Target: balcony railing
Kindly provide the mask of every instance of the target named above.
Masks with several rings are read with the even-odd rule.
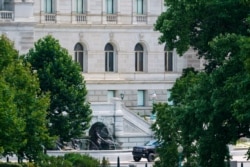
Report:
[[[56,22],[56,14],[51,14],[45,13],[45,22]]]
[[[14,15],[12,11],[0,11],[0,20],[13,20],[14,19],[13,16]]]
[[[108,14],[106,17],[106,21],[109,22],[116,23],[117,21],[117,15],[115,14]]]
[[[76,14],[76,22],[81,23],[83,23],[87,21],[87,17],[86,14]]]
[[[137,15],[136,17],[136,21],[140,23],[141,22],[142,23],[147,22],[147,15]]]

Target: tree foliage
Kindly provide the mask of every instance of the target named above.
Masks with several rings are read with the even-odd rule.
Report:
[[[170,49],[177,48],[178,53],[182,54],[190,47],[197,49],[200,57],[207,60],[204,71],[196,71],[192,69],[188,69],[184,70],[182,76],[177,80],[172,89],[171,99],[173,102],[173,106],[165,106],[166,112],[158,112],[159,108],[156,108],[158,114],[155,126],[160,127],[158,129],[159,138],[165,142],[168,138],[161,130],[166,128],[172,131],[169,134],[180,131],[179,138],[172,136],[173,140],[184,146],[185,167],[193,167],[197,166],[208,167],[216,167],[229,166],[230,154],[228,148],[228,144],[235,144],[238,139],[242,137],[250,137],[249,104],[250,94],[249,90],[250,86],[249,64],[250,60],[249,53],[250,49],[249,40],[249,17],[250,7],[248,1],[227,0],[219,1],[215,0],[209,1],[199,1],[189,0],[181,1],[165,0],[165,4],[169,7],[158,19],[155,26],[155,30],[160,31],[162,35],[159,39],[161,43],[165,43]],[[161,161],[165,162],[168,156],[177,156],[175,152],[167,154],[161,157]],[[173,132],[167,123],[160,119],[164,117],[168,121],[172,119]],[[167,146],[162,149],[168,149]]]
[[[167,5],[167,10],[160,15],[155,25],[155,30],[156,30],[162,33],[161,37],[159,39],[160,43],[165,43],[169,49],[177,48],[178,53],[183,54],[190,46],[198,50],[200,56],[206,59],[211,62],[207,68],[214,68],[217,64],[217,62],[213,61],[213,56],[210,52],[210,48],[208,44],[211,40],[220,34],[224,35],[226,33],[233,33],[241,35],[248,35],[248,26],[246,21],[249,13],[250,6],[240,2],[239,0],[224,0],[220,1],[216,0],[209,0],[211,1],[201,0],[198,1],[194,0],[183,0],[179,1],[173,0],[165,0],[165,5]]]
[[[55,39],[51,36],[47,36],[36,41],[34,48],[32,48],[26,56],[26,60],[31,63],[32,69],[36,71],[38,75],[40,82],[40,87],[42,92],[50,92],[50,105],[47,118],[49,120],[50,124],[49,128],[51,135],[59,136],[61,141],[68,141],[72,138],[76,138],[83,135],[84,131],[89,127],[89,123],[91,119],[91,114],[92,112],[89,105],[86,101],[86,96],[87,92],[84,79],[80,71],[80,67],[74,62],[72,60],[66,49],[62,48],[59,43],[59,41]]]
[[[179,143],[180,138],[179,140],[178,128],[176,126],[175,117],[174,119],[175,114],[173,112],[172,108],[167,105],[169,104],[165,104],[161,103],[163,104],[154,104],[154,108],[153,113],[156,113],[157,117],[157,124],[152,125],[152,129],[156,132],[155,134],[160,142],[162,142],[161,148],[158,150],[160,159],[161,160],[156,162],[155,166],[159,166],[170,167],[177,166],[178,162],[177,152],[177,148]],[[158,124],[159,125],[161,126],[159,128]],[[168,157],[169,158],[164,158],[164,157]]]
[[[1,44],[0,53],[1,58],[0,61],[1,66],[0,73],[0,117],[1,123],[0,130],[1,134],[0,145],[3,149],[3,155],[8,155],[15,154],[23,158],[27,158],[30,160],[38,160],[39,156],[43,153],[43,147],[51,143],[51,139],[48,134],[48,131],[46,127],[46,112],[49,105],[49,99],[47,95],[41,93],[39,87],[39,82],[37,76],[30,71],[30,66],[22,61],[19,57],[17,52],[14,48],[13,44],[6,36],[2,35],[0,38],[0,46]]]

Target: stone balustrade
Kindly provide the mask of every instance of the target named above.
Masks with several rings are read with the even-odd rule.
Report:
[[[13,15],[14,15],[12,11],[0,11],[0,20],[13,20]]]

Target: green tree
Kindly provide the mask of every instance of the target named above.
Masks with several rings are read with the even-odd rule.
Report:
[[[0,63],[0,128],[1,136],[0,140],[1,154],[4,155],[15,153],[15,150],[19,149],[21,147],[25,144],[25,141],[17,137],[18,135],[23,136],[25,129],[25,123],[23,119],[18,116],[17,106],[16,105],[14,101],[15,97],[15,92],[11,87],[7,81],[6,83],[4,70],[13,62],[13,59],[17,58],[17,53],[14,49],[13,45],[7,37],[1,34],[0,39],[0,58],[1,56]]]
[[[249,67],[249,21],[248,15],[250,6],[248,1],[238,1],[230,0],[218,1],[214,0],[210,1],[195,1],[191,0],[185,1],[164,0],[168,8],[158,19],[155,26],[155,30],[159,31],[163,34],[159,39],[161,43],[165,43],[169,49],[177,48],[177,51],[182,55],[190,46],[198,50],[199,56],[207,60],[207,63],[204,72],[195,72],[191,70],[184,71],[183,75],[177,80],[172,89],[172,93],[171,98],[174,103],[171,110],[175,116],[174,123],[175,129],[179,129],[181,137],[180,143],[184,146],[184,155],[186,159],[185,166],[190,167],[194,166],[213,167],[229,166],[228,162],[230,158],[227,144],[234,143],[241,137],[250,137],[249,130],[249,107],[248,100],[250,96],[249,89],[250,84]],[[163,121],[155,120],[160,132],[165,125]],[[161,160],[164,161],[167,156],[163,156]]]
[[[158,123],[153,124],[152,128],[155,132],[155,134],[158,139],[162,144],[160,148],[156,151],[160,153],[159,154],[160,161],[156,161],[155,166],[158,167],[164,166],[165,167],[173,167],[178,165],[178,157],[177,148],[180,143],[180,140],[178,130],[179,130],[177,125],[176,124],[176,115],[174,111],[173,113],[173,108],[166,103],[160,103],[158,104],[154,104],[153,111],[157,116],[156,117],[156,122]]]
[[[235,33],[241,35],[248,35],[248,26],[246,20],[248,16],[249,12],[250,6],[243,3],[239,0],[225,0],[221,1],[213,0],[208,1],[204,0],[197,1],[195,0],[183,0],[179,1],[171,0],[165,0],[165,5],[167,5],[167,10],[160,15],[155,25],[155,30],[161,32],[162,34],[159,39],[159,43],[165,43],[169,49],[177,48],[178,53],[183,54],[190,46],[198,50],[199,56],[204,58],[209,61],[209,65],[207,66],[207,70],[210,71],[218,65],[218,62],[214,61],[213,56],[210,52],[211,48],[207,45],[214,38],[220,34],[224,35],[226,33]]]
[[[0,62],[1,66],[0,75],[0,114],[1,124],[0,129],[1,135],[0,144],[4,149],[3,155],[14,154],[18,155],[21,158],[27,158],[31,161],[34,160],[36,161],[43,152],[43,148],[51,142],[51,139],[48,134],[46,115],[49,104],[49,99],[47,95],[41,94],[39,87],[38,77],[30,71],[30,65],[25,63],[19,58],[18,53],[14,48],[13,44],[6,36],[2,35],[0,38],[1,47],[0,52],[1,58]]]
[[[72,138],[76,138],[82,135],[89,126],[90,121],[92,112],[89,104],[86,100],[86,96],[87,92],[84,79],[81,73],[80,67],[69,57],[72,57],[68,54],[67,50],[61,47],[58,40],[55,39],[51,36],[47,36],[36,41],[34,48],[30,49],[29,53],[25,57],[26,60],[31,63],[33,70],[37,71],[38,76],[40,81],[40,87],[42,92],[50,92],[50,105],[47,118],[49,122],[49,128],[51,135],[55,135],[59,137],[61,141],[68,141]]]

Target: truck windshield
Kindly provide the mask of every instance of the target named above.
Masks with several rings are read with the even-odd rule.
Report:
[[[158,142],[156,141],[158,140],[152,140],[147,142],[146,141],[145,146],[156,146]]]

